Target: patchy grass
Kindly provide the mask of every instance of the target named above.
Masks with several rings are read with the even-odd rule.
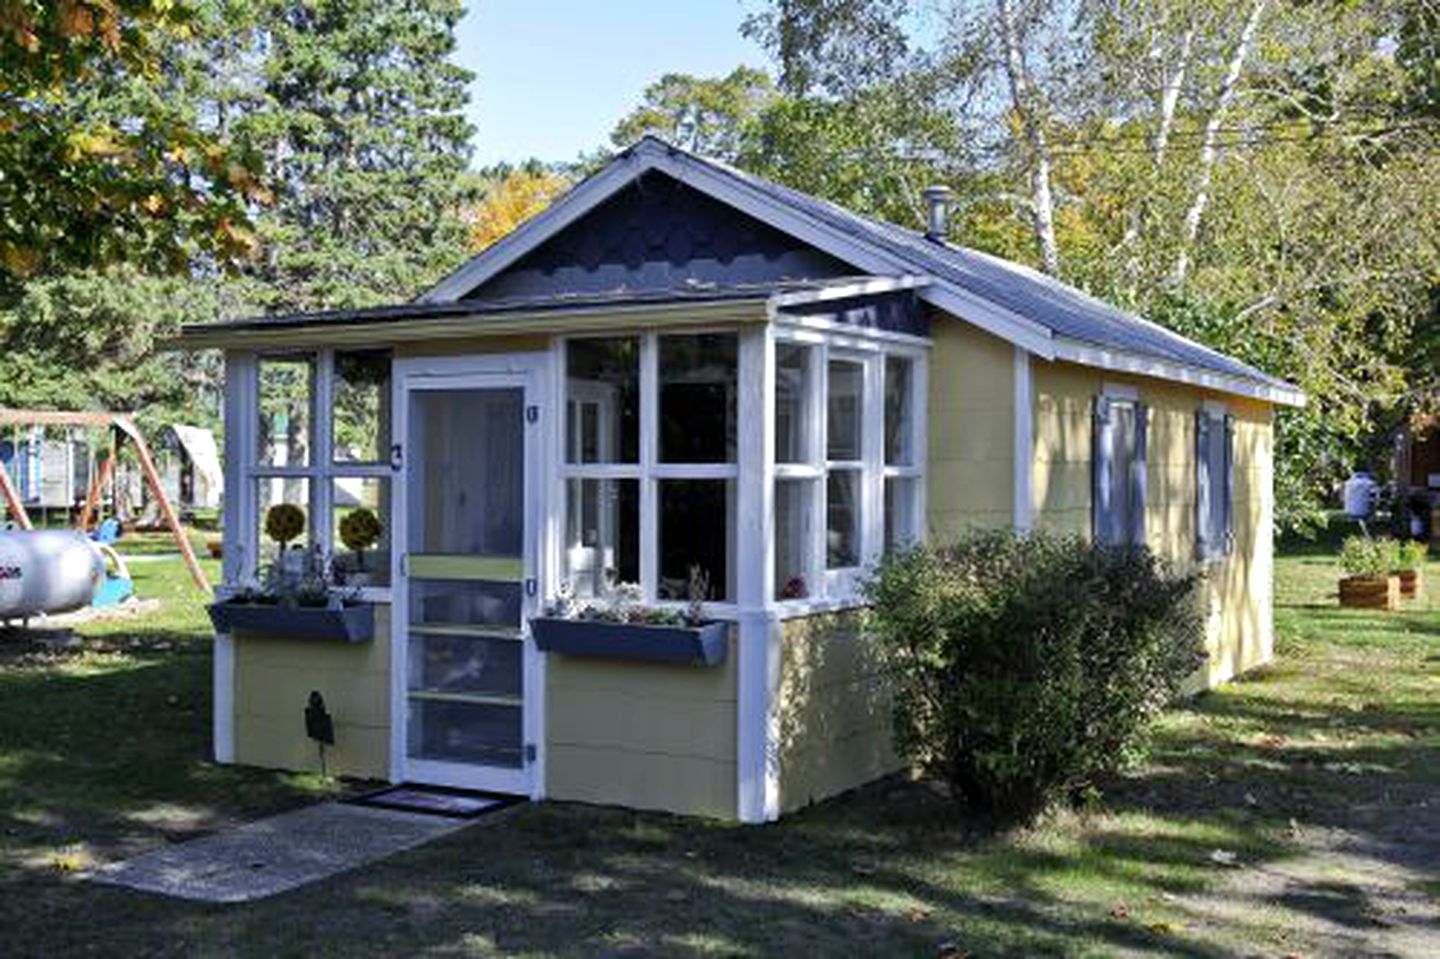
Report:
[[[524,807],[383,863],[270,901],[232,907],[196,906],[84,883],[74,869],[310,800],[343,787],[314,779],[206,764],[209,734],[208,646],[203,615],[177,561],[135,565],[143,594],[168,598],[161,611],[143,621],[92,625],[84,650],[55,652],[0,644],[0,955],[238,955],[549,954],[794,955],[1435,955],[1440,878],[1440,618],[1429,602],[1395,615],[1335,610],[1333,558],[1297,555],[1280,561],[1277,664],[1174,711],[1161,726],[1151,764],[1109,787],[1097,808],[1057,814],[1033,829],[1006,836],[981,835],[942,797],[921,783],[885,782],[761,829],[566,804]]]

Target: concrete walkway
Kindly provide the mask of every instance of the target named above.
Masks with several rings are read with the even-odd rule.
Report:
[[[269,897],[384,858],[473,824],[477,820],[464,820],[331,802],[316,805],[145,854],[95,871],[88,878],[94,881],[191,900],[218,903],[238,903]]]

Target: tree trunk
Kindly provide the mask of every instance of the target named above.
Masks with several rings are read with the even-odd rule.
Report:
[[[1188,276],[1191,252],[1205,211],[1208,206],[1214,166],[1218,156],[1218,138],[1227,111],[1236,94],[1236,90],[1268,0],[1255,0],[1241,33],[1221,85],[1214,108],[1204,130],[1199,161],[1200,165],[1194,197],[1184,219],[1181,241],[1171,278],[1175,287],[1183,286]]]
[[[1024,58],[1019,26],[1012,0],[997,0],[1000,27],[1006,54],[1005,66],[1014,108],[1033,156],[1031,166],[1031,202],[1033,225],[1043,270],[1048,274],[1058,275],[1060,263],[1054,225],[1054,206],[1051,185],[1051,154],[1042,119],[1038,114],[1034,91]]]

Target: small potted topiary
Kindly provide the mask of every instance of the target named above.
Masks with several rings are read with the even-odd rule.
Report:
[[[1423,596],[1423,565],[1428,556],[1428,544],[1414,540],[1407,539],[1399,543],[1396,549],[1396,559],[1395,574],[1398,578],[1401,595],[1406,598],[1415,599]]]
[[[278,503],[267,510],[264,527],[265,533],[279,547],[278,564],[282,572],[287,575],[299,575],[304,565],[304,550],[299,547],[290,549],[290,543],[302,535],[306,528],[305,512],[297,505],[286,503]]]
[[[353,510],[343,517],[339,525],[340,538],[345,547],[355,553],[355,568],[345,574],[345,584],[352,586],[365,586],[371,583],[371,573],[365,569],[365,553],[376,546],[383,535],[383,526],[374,511],[361,507]]]
[[[1339,563],[1343,575],[1339,581],[1339,603],[1343,607],[1392,610],[1398,607],[1400,591],[1399,577],[1390,573],[1397,566],[1396,543],[1390,539],[1356,535],[1346,538],[1341,547]]]

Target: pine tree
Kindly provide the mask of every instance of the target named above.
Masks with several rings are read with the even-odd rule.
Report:
[[[409,299],[456,265],[467,253],[467,232],[462,212],[473,188],[465,176],[472,130],[463,113],[471,74],[449,60],[455,49],[454,27],[464,12],[458,0],[314,0],[304,3],[271,1],[258,8],[256,36],[264,57],[255,97],[236,97],[237,130],[266,157],[267,184],[275,200],[259,217],[261,259],[247,272],[265,309],[276,312],[378,304]]]

